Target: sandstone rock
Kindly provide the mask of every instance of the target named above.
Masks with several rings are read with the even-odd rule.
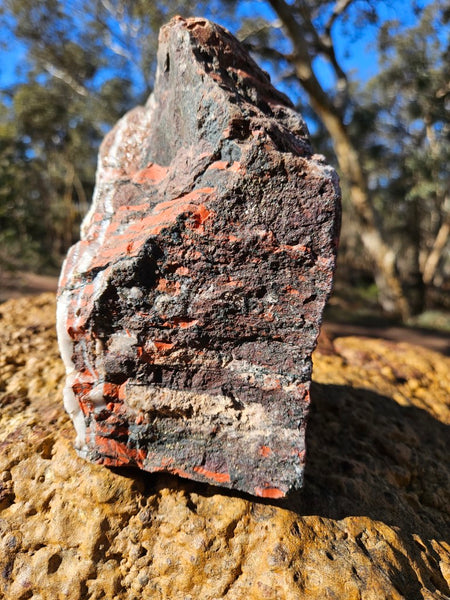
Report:
[[[278,506],[215,487],[164,475],[129,469],[107,469],[82,460],[73,450],[71,424],[60,403],[64,377],[53,330],[54,301],[50,294],[33,300],[12,301],[0,306],[0,598],[7,600],[56,600],[147,600],[212,599],[332,600],[444,600],[450,596],[449,494],[450,490],[448,446],[450,381],[450,359],[422,348],[372,339],[340,338],[315,353],[311,411],[307,435],[309,454],[303,491]]]
[[[61,275],[58,305],[58,335],[67,373],[64,401],[78,432],[77,446],[80,454],[95,462],[111,466],[134,465],[151,472],[164,471],[266,497],[280,497],[302,485],[305,451],[304,439],[311,373],[311,354],[315,346],[324,305],[331,289],[339,224],[339,192],[336,173],[311,151],[304,123],[287,98],[272,87],[269,80],[227,31],[205,20],[177,18],[161,30],[155,91],[146,105],[128,113],[102,143],[92,209],[83,223],[81,241],[71,249]]]

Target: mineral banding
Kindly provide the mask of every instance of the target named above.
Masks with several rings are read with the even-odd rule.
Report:
[[[126,114],[106,137],[101,148],[92,207],[82,225],[81,240],[70,249],[60,277],[57,314],[59,343],[67,374],[64,402],[77,430],[76,445],[79,453],[92,461],[111,466],[131,465],[152,472],[164,471],[269,498],[279,498],[301,486],[305,459],[305,431],[311,374],[311,355],[317,339],[323,309],[332,286],[340,215],[340,196],[336,173],[311,149],[305,124],[288,99],[271,86],[270,80],[228,31],[206,20],[175,18],[161,30],[155,88],[145,107],[138,107]]]

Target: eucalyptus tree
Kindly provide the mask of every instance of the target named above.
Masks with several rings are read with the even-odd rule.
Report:
[[[450,235],[450,180],[448,170],[450,159],[450,125],[449,121],[450,93],[449,31],[442,28],[450,13],[441,2],[434,2],[424,9],[417,23],[400,33],[398,20],[385,22],[378,36],[380,71],[368,84],[366,90],[368,109],[376,117],[371,132],[366,132],[367,168],[371,175],[375,201],[385,218],[385,227],[390,233],[391,243],[399,257],[399,267],[404,285],[408,287],[410,303],[418,312],[423,308],[426,288],[443,280],[450,268],[450,249],[448,243]]]

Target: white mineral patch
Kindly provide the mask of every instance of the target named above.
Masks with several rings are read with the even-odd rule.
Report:
[[[114,334],[109,338],[108,347],[109,352],[121,355],[128,356],[135,356],[136,353],[135,348],[138,343],[137,337],[133,335],[126,332],[119,332]]]
[[[57,305],[57,334],[60,351],[66,370],[66,380],[63,395],[64,407],[73,421],[77,436],[75,443],[75,447],[82,452],[86,450],[86,427],[84,417],[81,408],[72,388],[76,373],[75,365],[72,360],[74,345],[73,341],[67,331],[68,310],[71,293],[70,291],[64,291],[59,297]]]
[[[261,367],[260,365],[256,365],[244,360],[233,359],[225,365],[225,368],[235,372],[240,378],[249,383],[257,383],[261,389],[265,389],[266,380],[269,376],[269,380],[274,378],[277,379],[285,392],[292,392],[297,383],[292,376],[288,376],[272,371],[266,367]],[[266,389],[271,389],[271,387],[267,387]]]
[[[138,412],[159,412],[163,415],[170,414],[182,416],[189,413],[189,422],[193,429],[197,426],[201,428],[205,420],[213,421],[218,420],[230,421],[230,426],[240,430],[252,431],[253,434],[258,435],[268,426],[270,421],[263,406],[258,403],[247,404],[240,408],[236,408],[233,402],[229,397],[222,395],[213,395],[185,390],[174,390],[169,388],[141,385],[130,382],[126,386],[126,403],[129,407]],[[257,423],[258,430],[254,430]]]
[[[96,410],[99,411],[107,407],[104,398],[104,383],[102,382],[93,387],[93,388],[88,395],[88,399],[92,402]]]
[[[212,395],[199,393],[186,390],[181,391],[163,387],[161,388],[130,383],[126,384],[126,404],[132,408],[138,411],[148,412],[153,411],[166,411],[174,413],[192,411],[193,415],[198,414],[207,415],[220,414],[221,412],[233,409],[232,402],[226,396],[220,395]]]

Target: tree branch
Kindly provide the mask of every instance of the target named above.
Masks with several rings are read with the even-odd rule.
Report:
[[[437,234],[430,252],[425,262],[423,270],[423,280],[426,285],[431,285],[435,277],[437,268],[450,235],[450,219],[447,218],[442,224]]]
[[[52,76],[57,78],[61,80],[74,90],[78,94],[86,98],[89,94],[89,91],[83,86],[76,81],[70,74],[47,61],[43,65],[46,71]]]
[[[324,109],[326,113],[336,116],[337,110],[330,98],[323,89],[314,72],[312,65],[311,57],[308,50],[308,43],[305,36],[305,31],[301,24],[295,18],[292,10],[285,0],[269,0],[270,4],[282,22],[293,44],[293,53],[289,60],[295,65],[297,76],[303,86],[310,96],[314,109],[319,111],[319,115]]]
[[[331,39],[331,30],[337,18],[347,9],[350,4],[354,2],[354,0],[338,0],[335,5],[332,13],[325,27],[325,35]]]

